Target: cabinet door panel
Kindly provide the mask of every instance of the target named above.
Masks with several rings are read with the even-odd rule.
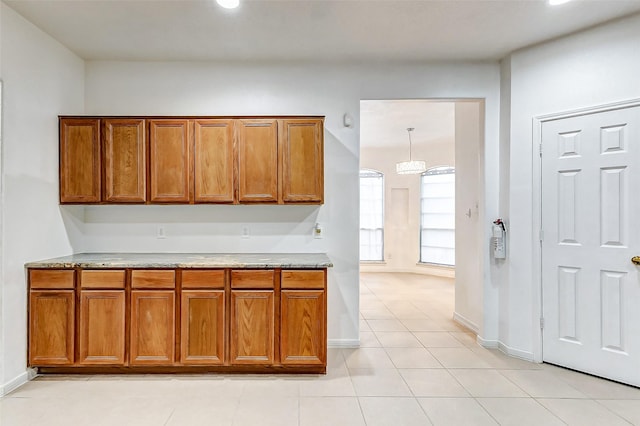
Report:
[[[156,202],[189,203],[191,196],[191,179],[190,158],[191,154],[189,120],[153,120],[149,122],[150,136],[150,185],[151,191],[150,202]]]
[[[80,118],[82,119],[62,118],[60,122],[60,203],[97,203],[101,201],[100,145],[99,130],[100,119]]]
[[[75,302],[73,290],[64,290],[60,291],[31,291],[29,306],[29,366],[69,365],[74,363],[74,337],[75,315]]]
[[[80,349],[79,363],[83,365],[96,365],[109,364],[123,365],[125,360],[125,295],[124,290],[104,291],[89,290],[81,292],[80,304],[79,341]]]
[[[326,364],[325,291],[299,290],[282,290],[281,295],[281,364],[287,364],[322,365]]]
[[[193,291],[182,291],[181,320],[181,360],[183,364],[218,365],[224,363],[224,291]]]
[[[194,157],[195,161],[194,168],[195,190],[194,198],[195,202],[230,203],[234,201],[233,145],[234,120],[196,120],[194,124]]]
[[[282,202],[322,203],[324,194],[323,131],[323,123],[321,119],[292,119],[283,121],[283,136],[281,140],[282,172]]]
[[[238,144],[239,202],[277,202],[278,198],[277,181],[278,172],[277,149],[277,120],[238,120],[237,124]]]
[[[123,203],[138,203],[146,201],[146,152],[145,121],[141,119],[103,119],[103,149],[105,201]]]
[[[274,291],[257,291],[231,290],[231,338],[230,351],[232,364],[273,364],[274,360]]]
[[[175,295],[173,291],[154,291],[132,290],[131,296],[130,365],[172,365],[174,361],[175,345]]]

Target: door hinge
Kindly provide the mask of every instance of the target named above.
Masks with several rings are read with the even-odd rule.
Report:
[[[539,232],[539,240],[541,243],[544,239],[544,230],[541,229]]]
[[[539,146],[539,156],[542,157],[542,151],[543,151],[542,147],[542,143],[540,143]]]
[[[540,321],[540,329],[544,329],[545,323],[544,317],[543,319],[541,316]]]

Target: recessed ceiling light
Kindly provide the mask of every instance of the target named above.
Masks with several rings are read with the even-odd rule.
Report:
[[[556,5],[560,5],[568,2],[572,0],[549,0],[549,4],[554,6]]]
[[[216,0],[216,1],[221,7],[229,9],[233,9],[238,7],[239,5],[239,0]]]

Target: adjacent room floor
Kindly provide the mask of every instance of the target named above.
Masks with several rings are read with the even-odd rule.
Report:
[[[0,426],[89,425],[248,425],[252,426],[323,425],[339,426],[376,425],[572,425],[640,425],[640,390],[549,365],[534,364],[508,357],[498,351],[485,349],[475,344],[475,336],[452,321],[454,285],[452,280],[411,274],[361,274],[361,349],[330,349],[327,376],[242,376],[222,375],[63,376],[39,377],[0,400]]]

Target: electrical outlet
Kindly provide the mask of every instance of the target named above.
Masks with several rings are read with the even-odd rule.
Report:
[[[324,230],[322,226],[318,223],[316,223],[314,228],[313,229],[313,234],[315,239],[322,239],[324,236]]]
[[[241,238],[245,239],[249,239],[250,237],[250,229],[248,226],[244,225],[241,230]]]
[[[156,235],[157,239],[165,239],[167,238],[166,234],[166,230],[164,225],[158,225],[157,227],[157,231]]]

